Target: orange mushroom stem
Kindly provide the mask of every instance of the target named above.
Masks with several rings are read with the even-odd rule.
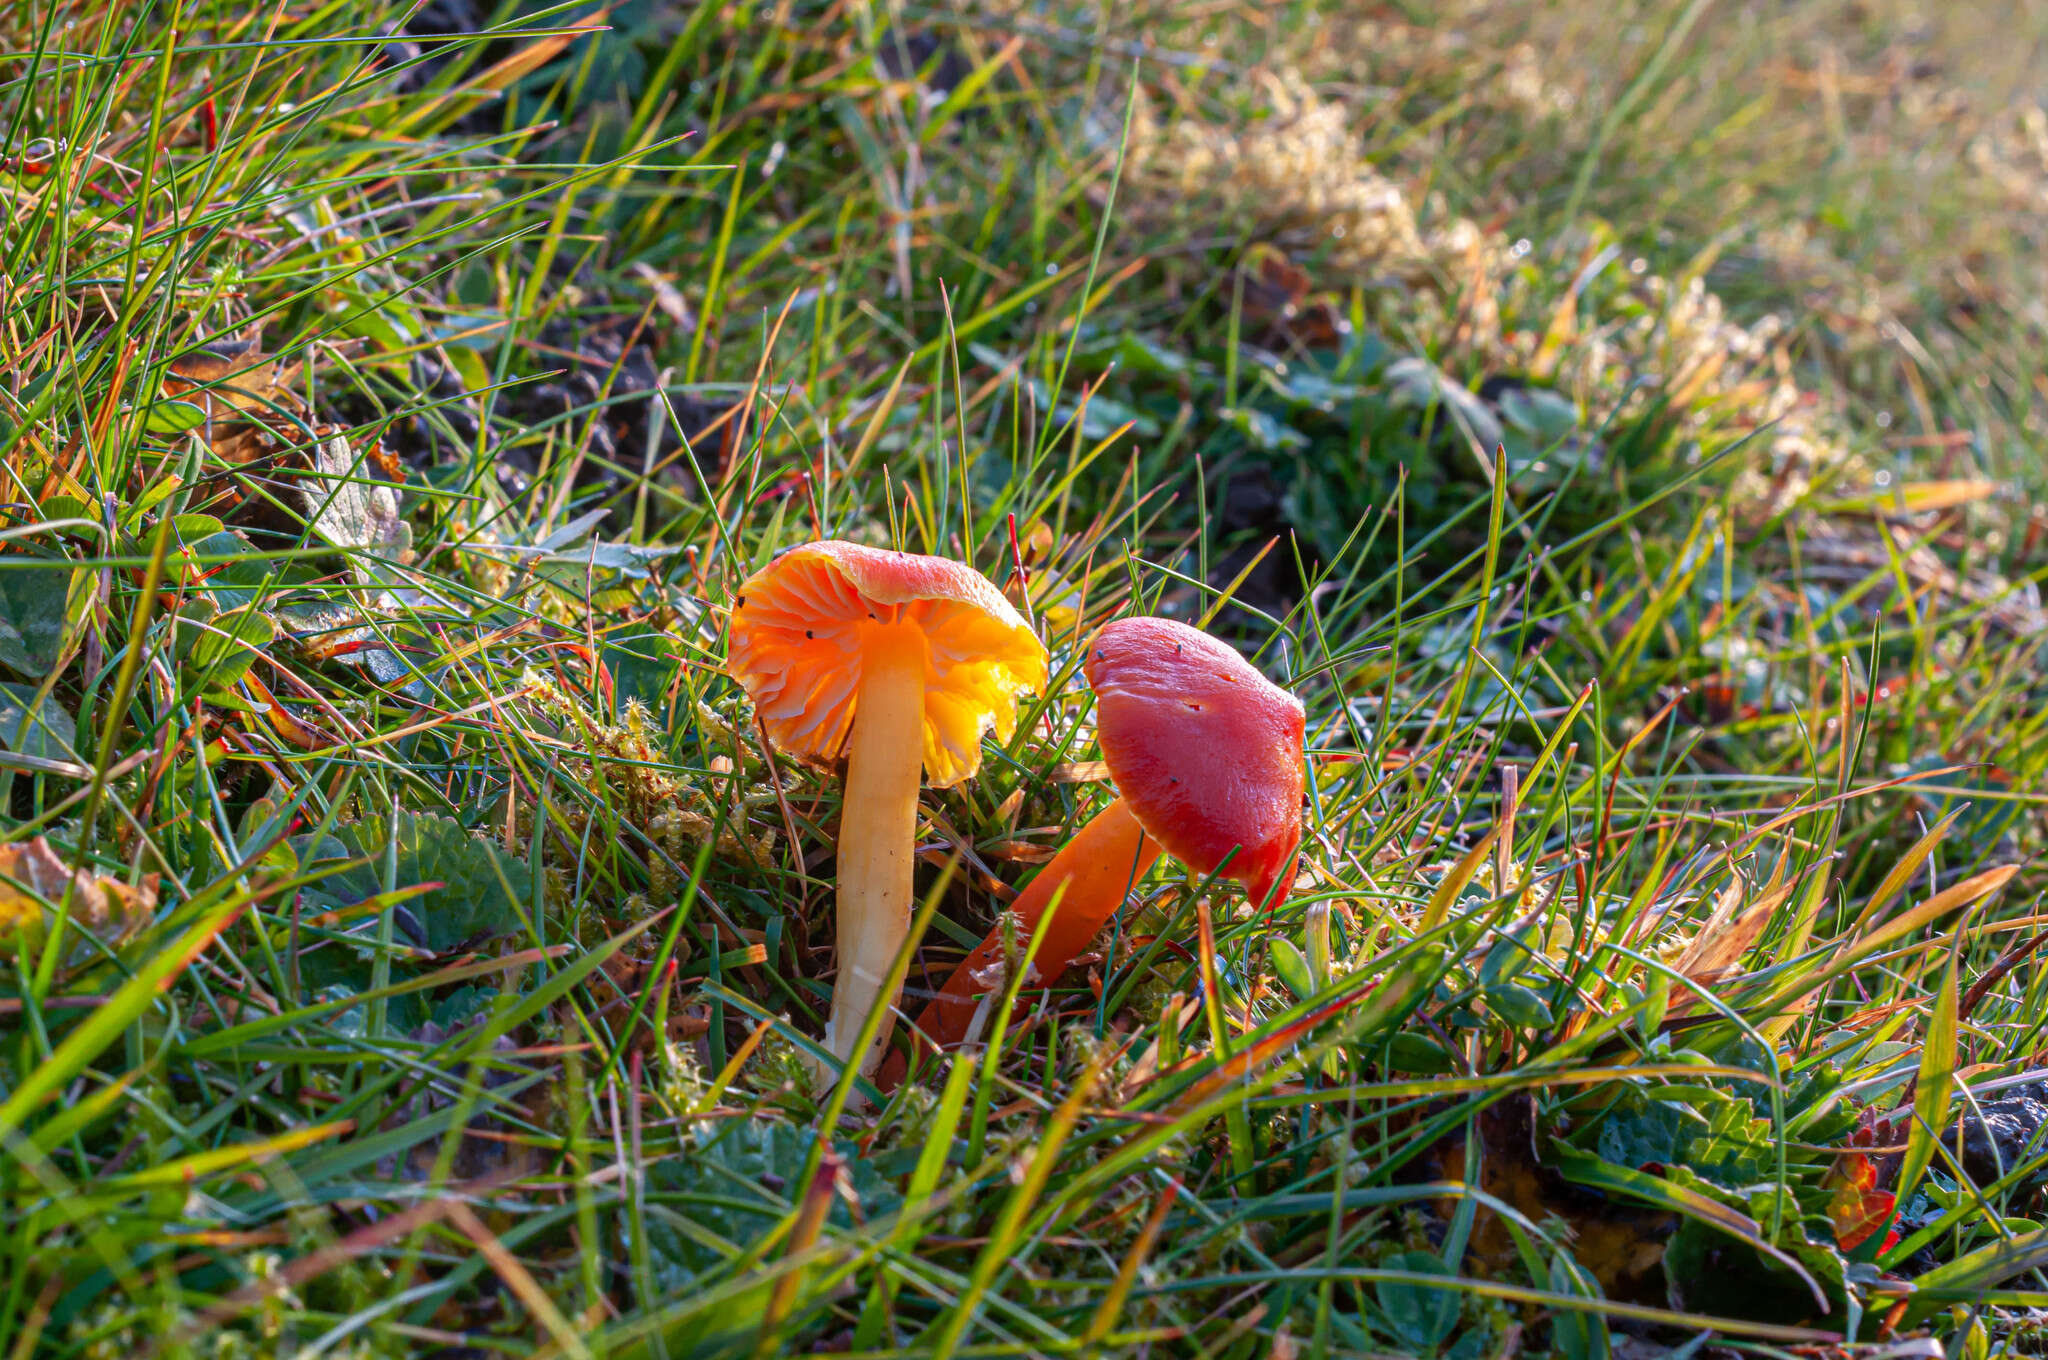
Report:
[[[1244,884],[1256,905],[1271,908],[1290,885],[1300,838],[1304,713],[1299,700],[1269,681],[1232,648],[1186,625],[1158,618],[1131,618],[1104,625],[1088,649],[1083,669],[1097,697],[1097,738],[1120,795],[1081,830],[1027,887],[1011,908],[1025,937],[1053,910],[1032,965],[1039,985],[1050,984],[1096,936],[1124,900],[1130,885],[1166,852],[1200,873],[1222,873]],[[942,1049],[965,1041],[983,994],[995,989],[994,964],[1004,956],[1000,924],[961,964],[915,1022],[919,1036]],[[881,1070],[885,1088],[900,1080],[905,1064],[897,1057]]]
[[[1033,879],[1008,910],[1017,922],[1013,938],[1020,948],[1032,938],[1048,908],[1058,902],[1031,964],[1035,984],[1055,984],[1071,961],[1089,946],[1125,900],[1131,887],[1152,867],[1164,848],[1142,828],[1127,802],[1119,797],[1094,816]],[[920,1038],[939,1048],[955,1047],[966,1038],[984,993],[991,990],[992,967],[1004,959],[1006,931],[999,925],[961,962],[915,1023]],[[885,1079],[895,1077],[898,1063],[884,1065]]]

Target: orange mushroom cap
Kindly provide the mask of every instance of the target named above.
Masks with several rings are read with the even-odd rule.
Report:
[[[982,735],[992,726],[1002,741],[1013,735],[1017,695],[1044,688],[1048,654],[1025,621],[987,578],[961,562],[835,541],[807,543],[781,554],[744,584],[731,614],[727,670],[748,690],[773,742],[782,750],[811,760],[832,761],[842,753],[855,716],[866,646],[879,629],[907,622],[924,637],[926,681],[923,761],[927,783],[945,788],[972,776],[980,765]]]
[[[1214,872],[1235,847],[1224,872],[1246,886],[1256,904],[1289,879],[1300,838],[1305,714],[1299,699],[1267,680],[1235,650],[1197,630],[1170,620],[1143,616],[1110,622],[1097,633],[1083,666],[1097,699],[1098,742],[1117,788],[1147,834],[1199,873]]]

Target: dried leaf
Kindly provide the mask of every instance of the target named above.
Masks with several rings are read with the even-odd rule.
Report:
[[[1105,781],[1111,778],[1107,762],[1097,761],[1064,762],[1054,766],[1046,777],[1049,783],[1084,783]]]
[[[82,928],[106,943],[116,943],[131,936],[152,918],[157,901],[158,875],[147,875],[135,886],[82,870],[73,872],[41,836],[0,846],[0,936],[10,950],[26,936],[31,946],[40,940],[60,907],[67,908],[71,928]]]
[[[1739,881],[1718,901],[1715,912],[1674,968],[1681,976],[1705,989],[1730,980],[1742,958],[1748,953],[1792,892],[1792,885],[1785,885],[1768,893],[1739,914],[1730,914],[1734,905],[1740,901],[1742,885]],[[1674,1001],[1671,1014],[1679,1014],[1698,1004],[1698,995],[1691,995],[1682,1003]]]
[[[401,518],[398,493],[392,486],[368,484],[380,478],[377,454],[367,450],[360,456],[345,434],[333,434],[315,445],[313,474],[300,492],[306,516],[320,537],[337,548],[364,550],[404,562],[410,561],[411,531]]]
[[[215,454],[231,464],[246,465],[278,451],[279,441],[270,431],[308,413],[296,387],[303,375],[302,361],[279,362],[265,357],[254,340],[215,340],[171,360],[163,385],[164,395],[175,402],[198,407],[205,417],[197,427]]]
[[[1571,1225],[1574,1258],[1592,1275],[1608,1298],[1633,1301],[1656,1300],[1664,1250],[1680,1218],[1675,1212],[1612,1199],[1571,1183],[1537,1155],[1537,1118],[1534,1099],[1522,1093],[1482,1112],[1473,1123],[1482,1146],[1479,1189],[1536,1222],[1555,1217]],[[1484,1278],[1510,1277],[1522,1267],[1519,1252],[1507,1223],[1492,1208],[1482,1207],[1476,1217],[1463,1268]],[[1430,1153],[1431,1178],[1449,1183],[1465,1181],[1467,1161],[1465,1132],[1447,1138]],[[1439,1208],[1448,1219],[1456,1205],[1446,1201]]]
[[[673,324],[686,333],[695,330],[695,318],[679,290],[669,280],[643,261],[634,261],[629,270],[652,291],[657,307]]]
[[[1057,855],[1057,847],[1046,846],[1023,840],[1000,840],[988,846],[983,853],[986,859],[1029,864],[1045,863]]]

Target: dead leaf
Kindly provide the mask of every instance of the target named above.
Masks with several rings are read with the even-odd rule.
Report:
[[[321,538],[337,548],[365,550],[404,563],[411,561],[411,531],[401,518],[398,492],[393,486],[372,484],[380,478],[379,465],[396,467],[395,461],[375,451],[378,445],[359,453],[345,432],[322,432],[326,435],[314,446],[313,475],[303,480],[299,493],[305,515]]]
[[[1105,781],[1111,777],[1106,761],[1082,761],[1061,763],[1051,768],[1046,777],[1050,783],[1084,783]]]
[[[391,447],[379,439],[372,441],[365,454],[376,475],[386,481],[401,483],[406,480],[405,464]]]
[[[1606,1297],[1617,1301],[1663,1302],[1662,1264],[1665,1249],[1680,1220],[1674,1213],[1623,1204],[1571,1183],[1537,1158],[1535,1101],[1526,1092],[1483,1111],[1476,1120],[1482,1147],[1480,1189],[1539,1223],[1555,1215],[1571,1225],[1574,1257],[1596,1277]],[[1518,1248],[1500,1217],[1482,1206],[1475,1219],[1465,1267],[1488,1279],[1510,1277],[1521,1268]],[[1465,1178],[1465,1141],[1461,1133],[1440,1144],[1431,1154],[1435,1179],[1461,1183]],[[1439,1206],[1447,1218],[1457,1205],[1448,1200]]]
[[[308,411],[296,388],[305,371],[302,360],[280,362],[264,356],[255,340],[213,340],[172,359],[163,385],[166,397],[189,401],[206,411],[206,422],[200,431],[215,455],[232,464],[247,465],[275,453],[286,444],[293,417],[303,419]]]
[[[696,320],[682,294],[669,280],[643,261],[634,261],[629,270],[652,291],[656,305],[668,320],[686,334],[695,330]]]
[[[1056,856],[1058,848],[1021,840],[1000,840],[989,845],[983,852],[986,859],[1019,863],[1034,864],[1047,862]]]
[[[1748,953],[1792,891],[1792,885],[1785,885],[1769,892],[1736,915],[1733,908],[1739,903],[1744,885],[1739,879],[1717,902],[1714,913],[1675,966],[1675,972],[1704,989],[1731,981],[1742,958]],[[1683,1002],[1675,998],[1670,1014],[1682,1013],[1699,999],[1696,994],[1689,994]]]
[[[113,944],[129,938],[152,919],[157,902],[158,875],[148,874],[135,886],[83,870],[73,871],[41,837],[0,846],[0,938],[11,946],[26,933],[30,941],[39,940],[61,907],[67,910],[70,926],[81,928],[105,943]]]
[[[1241,271],[1243,317],[1247,326],[1260,327],[1310,348],[1327,348],[1340,344],[1350,328],[1334,298],[1316,293],[1313,276],[1277,248],[1266,246],[1255,249]]]

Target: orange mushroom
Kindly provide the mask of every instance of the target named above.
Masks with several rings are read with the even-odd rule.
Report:
[[[909,926],[920,772],[936,788],[958,784],[979,769],[982,735],[991,727],[1006,741],[1014,730],[1017,695],[1046,684],[1047,654],[1029,626],[988,579],[959,562],[824,540],[786,551],[746,582],[732,610],[727,668],[749,693],[772,742],[787,753],[818,762],[847,761],[838,846],[837,976],[824,1045],[841,1063],[848,1061],[862,1023],[878,1000],[892,1006],[860,1068],[870,1071],[893,1024],[893,999],[880,993]]]
[[[1097,738],[1119,796],[1087,823],[1011,904],[1019,939],[1029,939],[1057,894],[1059,901],[1032,962],[1036,981],[1049,986],[1096,936],[1123,901],[1131,884],[1166,850],[1199,873],[1222,872],[1245,885],[1256,904],[1275,902],[1291,881],[1300,838],[1304,713],[1300,700],[1270,682],[1232,648],[1186,625],[1159,618],[1131,618],[1104,625],[1089,648],[1083,669],[1097,697]],[[942,1048],[958,1045],[969,1031],[981,995],[995,987],[1003,946],[1000,928],[967,956],[914,1024],[920,1039]],[[901,1080],[899,1059],[884,1069],[885,1084]]]

